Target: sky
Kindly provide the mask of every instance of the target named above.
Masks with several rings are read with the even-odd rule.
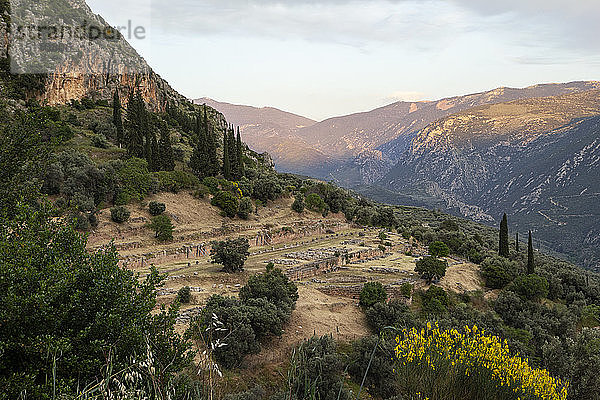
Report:
[[[600,80],[600,0],[278,0],[86,0],[91,8],[114,26],[142,26],[145,30],[144,38],[129,38],[130,42],[152,67],[178,91],[189,98],[209,97],[219,101],[257,106],[272,106],[317,120],[373,109],[397,101],[432,100],[487,90],[502,86],[523,87],[539,83],[585,80]]]

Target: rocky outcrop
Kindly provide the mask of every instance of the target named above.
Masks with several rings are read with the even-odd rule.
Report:
[[[15,10],[6,14],[4,19],[0,21],[0,52],[2,58],[10,59],[12,73],[43,74],[45,83],[42,90],[31,91],[27,96],[52,105],[61,104],[85,98],[110,100],[116,89],[120,90],[123,104],[127,104],[127,94],[134,88],[139,89],[145,101],[153,111],[164,111],[168,103],[175,104],[188,103],[187,99],[171,88],[169,84],[153,71],[146,62],[129,44],[122,35],[115,30],[112,36],[96,38],[71,36],[62,29],[84,26],[110,30],[109,24],[98,15],[94,14],[84,0],[69,0],[68,4],[61,5],[63,9],[57,10],[58,5],[48,0],[36,2],[28,0],[16,0],[10,3]],[[36,27],[34,33],[45,27],[52,27],[54,36],[40,39],[23,33],[23,27]]]

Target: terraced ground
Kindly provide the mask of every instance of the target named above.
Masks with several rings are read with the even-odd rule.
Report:
[[[368,333],[363,314],[358,305],[358,294],[366,281],[378,281],[387,287],[391,296],[398,296],[401,283],[410,282],[417,288],[425,288],[427,284],[414,273],[415,261],[426,251],[416,243],[409,242],[397,234],[389,233],[388,238],[392,245],[384,252],[380,250],[379,230],[363,228],[348,224],[341,215],[331,215],[325,218],[318,214],[308,212],[298,215],[289,208],[293,199],[282,199],[261,210],[248,221],[224,219],[206,200],[197,200],[185,193],[157,195],[147,199],[164,202],[175,226],[174,241],[165,245],[156,242],[151,231],[145,225],[151,217],[143,204],[129,206],[131,213],[130,222],[120,225],[111,222],[107,209],[100,214],[100,226],[89,236],[89,247],[94,248],[109,243],[112,237],[122,259],[123,265],[143,275],[147,274],[152,264],[168,276],[165,285],[158,293],[159,304],[170,304],[181,287],[188,286],[192,287],[192,301],[183,307],[178,322],[178,330],[182,332],[186,329],[190,318],[197,314],[205,300],[212,294],[235,296],[251,275],[264,271],[266,264],[272,261],[298,283],[300,297],[290,323],[283,336],[274,339],[260,355],[249,358],[248,363],[264,363],[283,362],[294,344],[314,334],[332,334],[343,341],[349,341]],[[251,243],[250,254],[243,273],[228,274],[221,271],[221,266],[210,263],[208,248],[210,241],[239,236],[247,237]],[[449,259],[450,268],[439,284],[445,288],[459,292],[482,289],[477,266],[458,260]]]

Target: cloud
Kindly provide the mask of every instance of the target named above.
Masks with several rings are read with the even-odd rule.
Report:
[[[600,1],[596,0],[513,0],[493,1],[471,0],[449,0],[458,6],[470,10],[482,18],[488,19],[494,18],[504,24],[506,32],[511,32],[535,46],[541,46],[568,49],[572,51],[580,50],[584,51],[600,49],[600,43],[597,39],[600,35],[600,24],[597,19],[600,14]]]
[[[442,0],[419,1],[415,0],[361,0],[332,0],[328,1],[306,0],[292,1],[258,0],[179,0],[170,2],[154,1],[152,5],[157,27],[173,34],[187,34],[251,36],[285,40],[290,39],[299,39],[318,42],[343,44],[360,47],[372,43],[392,42],[427,47],[436,42],[442,43],[450,37],[459,34],[466,23],[457,7]]]

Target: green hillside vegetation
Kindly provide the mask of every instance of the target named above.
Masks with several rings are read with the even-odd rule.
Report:
[[[437,211],[377,203],[331,184],[272,170],[267,157],[248,150],[233,127],[215,110],[190,104],[169,104],[163,113],[151,112],[133,90],[124,110],[105,100],[86,99],[52,107],[23,99],[27,89],[19,78],[3,76],[0,112],[0,399],[204,399],[227,398],[243,399],[330,400],[355,398],[439,400],[451,399],[598,399],[600,352],[600,276],[534,250],[533,245],[517,247],[504,223],[500,231]],[[333,213],[359,226],[380,228],[382,252],[386,251],[388,234],[394,231],[432,253],[420,260],[428,283],[419,290],[404,285],[400,294],[388,293],[382,284],[368,283],[360,301],[371,335],[350,343],[336,342],[333,335],[310,338],[290,348],[289,361],[275,370],[248,369],[248,358],[266,351],[292,326],[299,288],[270,263],[265,272],[249,277],[236,298],[213,295],[183,333],[175,329],[180,305],[189,302],[191,289],[181,292],[173,303],[158,305],[157,292],[166,280],[153,266],[145,277],[119,266],[119,255],[112,244],[90,253],[85,232],[95,227],[98,209],[110,209],[115,224],[128,221],[130,205],[160,191],[191,193],[207,200],[223,212],[223,219],[248,218],[252,208],[285,198],[304,199],[305,207],[293,206],[295,214],[312,212],[325,218]],[[446,255],[467,259],[479,266],[488,288],[469,292],[446,291],[436,284],[448,262]],[[249,252],[248,240],[213,243],[215,260],[233,274],[240,274]],[[165,243],[174,239],[169,209],[154,204],[160,211],[146,231]]]
[[[77,195],[87,195],[88,204],[81,200],[74,210],[92,212],[96,206],[116,201],[118,190],[129,190],[128,182],[139,183],[127,194],[143,197],[156,183],[156,173],[148,172],[145,159],[127,158],[123,150],[112,150],[124,158],[93,162],[95,149],[92,145],[72,145],[75,138],[85,141],[85,131],[71,135],[63,133],[74,126],[50,115],[57,109],[32,105],[12,115],[15,123],[3,129],[2,166],[4,178],[2,188],[2,300],[6,307],[0,334],[5,356],[0,367],[3,392],[9,398],[17,398],[23,389],[49,399],[55,391],[68,399],[90,390],[102,391],[117,387],[107,377],[125,379],[127,372],[138,371],[140,378],[125,390],[144,390],[153,398],[162,398],[164,393],[182,393],[199,398],[236,376],[244,376],[243,355],[257,352],[265,338],[278,334],[289,317],[290,307],[272,306],[269,293],[254,300],[242,293],[240,299],[213,299],[215,317],[237,336],[214,336],[202,339],[208,344],[220,337],[239,340],[221,356],[213,355],[220,369],[234,367],[229,378],[197,381],[193,376],[191,345],[203,341],[198,335],[182,338],[172,330],[176,307],[158,315],[148,314],[156,307],[151,293],[161,278],[152,274],[145,282],[116,267],[116,252],[89,255],[85,250],[85,240],[67,225],[50,221],[50,214],[72,209]],[[301,195],[323,201],[318,211],[344,214],[348,220],[394,230],[434,249],[444,249],[483,265],[482,270],[490,285],[505,287],[494,296],[485,299],[480,292],[453,294],[435,286],[424,292],[415,291],[410,308],[397,302],[373,304],[364,311],[375,336],[388,325],[398,329],[425,326],[428,321],[437,321],[440,327],[460,329],[476,325],[487,333],[506,339],[512,352],[527,358],[535,368],[547,368],[552,375],[570,381],[569,399],[594,399],[599,381],[594,369],[600,355],[597,308],[600,303],[600,277],[543,254],[535,253],[535,275],[526,275],[527,249],[523,245],[518,253],[512,240],[508,257],[498,257],[498,230],[431,210],[378,204],[327,183],[277,173],[248,158],[244,177],[233,183],[220,176],[203,180],[208,193],[243,194],[265,203],[281,196]],[[300,398],[316,398],[316,392],[327,398],[359,388],[368,363],[365,355],[375,339],[357,341],[356,350],[348,351],[344,346],[322,342],[323,351],[300,351],[291,360],[289,378],[279,383],[295,390]],[[387,335],[377,348],[375,362],[363,390],[379,397],[424,395],[441,399],[427,382],[402,381],[393,371],[391,348],[394,335]],[[38,201],[48,186],[46,162],[65,164],[57,195],[66,203],[63,209],[50,209]],[[314,384],[301,383],[318,356],[330,361],[321,366]],[[140,298],[118,290],[105,293],[105,289],[124,281]],[[47,323],[36,329],[26,329],[27,336],[14,335],[15,330],[30,326],[42,316]],[[148,340],[155,344],[133,361],[132,349],[143,348]],[[55,143],[54,156],[29,159]],[[26,361],[18,361],[22,346],[31,349]],[[196,177],[190,185],[178,189],[192,191],[201,185]],[[85,307],[84,299],[99,299],[88,307],[105,307],[96,311]],[[110,185],[98,185],[108,176],[121,177]],[[155,363],[152,374],[141,368],[149,362]],[[89,285],[99,273],[107,283],[100,283]],[[206,313],[200,324],[213,324]],[[287,397],[270,387],[266,393]],[[252,292],[264,291],[258,280]],[[379,392],[383,381],[390,392]],[[94,315],[107,315],[97,320],[87,320]],[[123,318],[129,324],[114,328]],[[343,378],[347,366],[351,378]],[[333,380],[341,384],[331,391]],[[23,271],[21,265],[37,266]],[[71,366],[87,365],[85,371]],[[99,354],[112,354],[108,361]],[[467,381],[474,392],[476,383]],[[166,359],[178,361],[169,365]]]

